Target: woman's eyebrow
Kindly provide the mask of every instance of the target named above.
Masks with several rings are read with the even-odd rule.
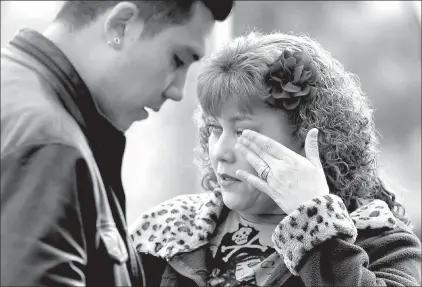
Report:
[[[250,115],[242,114],[236,114],[238,115],[234,115],[230,117],[229,117],[228,121],[231,122],[233,122],[245,120],[253,120],[253,119]]]

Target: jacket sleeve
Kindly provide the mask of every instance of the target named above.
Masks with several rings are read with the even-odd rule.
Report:
[[[359,237],[359,243],[355,242],[357,234],[356,228],[348,214],[341,199],[333,194],[312,200],[287,216],[276,229],[273,235],[273,240],[276,250],[282,255],[287,266],[293,274],[299,276],[306,286],[421,286],[421,242],[413,233],[399,227],[392,230],[385,228],[362,230],[363,235]]]
[[[37,285],[58,286],[81,286],[85,285],[84,269],[87,263],[86,246],[78,197],[78,190],[88,191],[92,189],[92,182],[85,162],[75,148],[59,144],[50,144],[17,149],[1,158],[1,286],[33,286]]]

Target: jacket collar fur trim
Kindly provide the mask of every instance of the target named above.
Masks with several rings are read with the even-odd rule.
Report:
[[[187,195],[181,195],[166,201],[151,209],[144,214],[137,223],[131,234],[132,239],[136,247],[138,252],[148,254],[168,260],[178,254],[189,252],[207,244],[217,226],[217,222],[224,207],[219,189],[213,192]],[[369,203],[359,208],[350,215],[357,229],[395,228],[396,224],[392,213],[385,202],[380,200],[374,200]]]

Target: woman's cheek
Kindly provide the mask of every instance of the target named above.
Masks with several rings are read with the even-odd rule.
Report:
[[[215,170],[217,166],[217,162],[213,156],[213,150],[214,144],[211,139],[209,139],[208,150],[208,155],[211,163],[211,167]]]

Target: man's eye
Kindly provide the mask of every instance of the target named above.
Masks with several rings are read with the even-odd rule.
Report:
[[[236,130],[236,134],[238,137],[242,136],[242,134],[243,130],[238,130],[237,132]]]
[[[179,68],[184,66],[184,62],[176,55],[174,55],[174,63],[176,68]]]

